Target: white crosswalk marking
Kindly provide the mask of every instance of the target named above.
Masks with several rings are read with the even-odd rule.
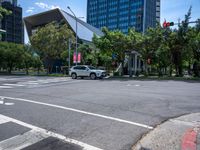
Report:
[[[18,120],[5,116],[0,114],[0,123],[7,122],[13,122],[20,125],[31,129],[31,130],[21,135],[18,135],[0,142],[0,150],[17,150],[22,149],[38,142],[49,137],[53,137],[66,142],[66,143],[70,143],[81,146],[83,149],[84,150],[103,150],[98,148],[87,144],[73,139],[68,138],[60,134],[55,133],[41,128],[35,126]]]
[[[26,85],[14,84],[4,84],[2,85],[9,86],[16,86],[17,87],[24,86]]]
[[[0,86],[0,88],[5,89],[9,89],[14,87],[8,86]]]
[[[21,135],[18,135],[0,142],[0,149],[5,150],[19,150],[29,146],[38,142],[44,139],[49,137],[48,135],[42,134],[41,133],[34,130],[30,130],[32,131],[29,131]]]
[[[9,120],[4,118],[1,118],[0,116],[0,124],[6,123],[10,121]]]
[[[71,83],[73,82],[69,82],[73,80],[70,78],[66,78],[67,77],[63,78],[56,78],[46,79],[42,79],[30,81],[24,81],[18,82],[14,84],[15,83],[5,83],[1,85],[0,86],[0,90],[1,88],[4,89],[9,89],[19,87],[31,87],[29,88],[33,87],[42,86],[47,84],[56,83],[66,82]],[[75,82],[79,82],[77,81],[72,81]]]

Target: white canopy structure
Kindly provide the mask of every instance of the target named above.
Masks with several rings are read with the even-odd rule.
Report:
[[[73,31],[75,34],[76,32],[76,18],[70,14],[60,9],[57,8],[55,9],[41,13],[30,16],[24,18],[24,22],[28,33],[29,38],[32,35],[37,28],[45,25],[53,21],[58,21],[65,20],[66,22]],[[98,36],[103,36],[103,32],[96,28],[77,18],[77,35],[80,40],[88,42],[91,42],[94,35],[95,34]]]

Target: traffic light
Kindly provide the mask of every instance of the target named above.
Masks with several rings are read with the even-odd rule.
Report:
[[[166,27],[174,26],[174,22],[166,22],[166,19],[163,24],[163,28],[168,28]]]

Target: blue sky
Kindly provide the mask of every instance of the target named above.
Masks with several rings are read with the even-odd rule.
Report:
[[[58,7],[62,9],[67,10],[67,6],[70,6],[71,8],[75,13],[78,17],[85,17],[83,20],[86,20],[86,12],[87,4],[87,0],[18,0],[19,5],[23,8],[23,17],[35,14],[41,12]],[[192,6],[192,19],[190,20],[195,20],[200,17],[200,0],[161,0],[161,22],[165,21],[164,20],[178,22],[176,21],[180,18],[182,20],[187,12],[190,6]],[[26,44],[28,40],[28,39],[26,34],[25,39]]]

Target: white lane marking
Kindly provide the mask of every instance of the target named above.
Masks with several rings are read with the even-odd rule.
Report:
[[[17,150],[22,149],[38,142],[44,139],[49,137],[49,135],[44,134],[42,135],[41,133],[34,130],[31,130],[21,135],[18,135],[13,137],[0,142],[0,149],[7,150]]]
[[[16,84],[4,84],[2,85],[9,86],[14,86],[21,87],[19,86],[24,86],[26,85]]]
[[[45,135],[48,136],[54,137],[69,143],[72,143],[80,146],[83,147],[83,150],[103,150],[98,148],[87,144],[73,139],[68,138],[60,134],[59,134],[46,130],[33,125],[20,121],[13,118],[8,117],[0,114],[0,118],[11,121],[12,122],[16,123],[23,126],[30,128],[35,131]]]
[[[141,85],[136,85],[134,86],[139,87]]]
[[[7,103],[9,102],[3,104],[9,106],[14,105],[14,103]]]
[[[8,86],[0,86],[0,88],[5,89],[9,89],[14,87]]]
[[[26,81],[29,82],[33,82],[33,83],[38,81]]]
[[[32,85],[38,85],[40,83],[36,83],[30,82],[31,83],[27,83],[25,84]]]
[[[4,104],[4,101],[0,101],[0,104]]]
[[[80,113],[93,116],[102,118],[115,121],[119,122],[133,125],[145,128],[152,129],[153,129],[153,127],[143,124],[135,122],[125,120],[121,119],[108,116],[98,114],[84,111],[72,108],[61,106],[53,104],[46,103],[40,102],[35,101],[26,99],[18,98],[14,98],[10,97],[0,96],[0,98],[11,99],[11,100],[22,101],[31,103],[38,104],[51,107],[57,108],[65,110],[67,110]]]
[[[1,124],[9,122],[10,121],[4,118],[1,118],[0,116],[0,124]]]

